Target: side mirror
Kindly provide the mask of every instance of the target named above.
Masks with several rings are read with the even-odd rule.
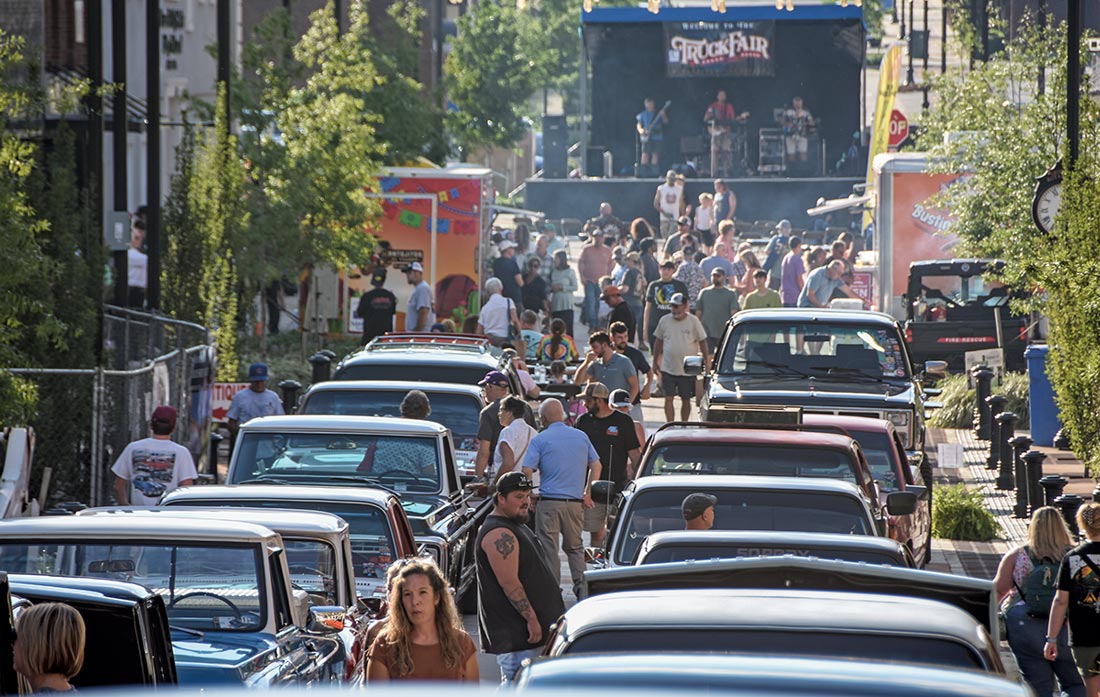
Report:
[[[368,617],[373,618],[378,617],[382,611],[385,600],[383,598],[374,596],[366,598],[358,596],[357,600],[360,611],[365,613]]]
[[[919,469],[924,462],[925,458],[925,454],[921,451],[906,452],[908,463],[911,468]]]
[[[886,504],[887,512],[891,515],[898,516],[911,514],[915,512],[918,498],[914,491],[898,491],[887,494]]]
[[[938,378],[946,378],[948,365],[946,361],[938,360],[930,360],[925,362],[924,367],[924,372]]]
[[[591,488],[591,495],[594,502],[604,504],[611,504],[615,495],[615,482],[607,480],[599,480],[592,483]]]
[[[907,485],[906,491],[913,493],[918,499],[923,499],[927,498],[928,494],[928,487],[919,485]]]
[[[309,608],[309,623],[307,629],[310,633],[321,635],[329,635],[337,633],[345,628],[346,609],[338,606],[314,606]]]
[[[703,374],[703,358],[700,356],[688,356],[683,359],[683,368],[686,374],[690,376],[697,376]]]

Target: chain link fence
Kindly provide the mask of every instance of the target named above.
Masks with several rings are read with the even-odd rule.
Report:
[[[211,422],[211,401],[215,370],[215,351],[210,333],[205,327],[154,314],[105,305],[103,319],[103,367],[84,369],[13,369],[9,371],[35,381],[40,397],[40,417],[34,425],[40,441],[36,453],[33,480],[39,483],[47,466],[53,470],[47,502],[78,501],[92,506],[110,503],[113,478],[109,467],[129,442],[150,436],[149,417],[156,406],[166,404],[176,407],[179,419],[172,438],[189,448],[200,472],[212,470],[207,454]]]

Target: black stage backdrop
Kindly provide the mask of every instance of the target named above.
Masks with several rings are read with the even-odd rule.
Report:
[[[859,19],[826,21],[775,21],[773,55],[774,77],[667,77],[664,24],[585,24],[591,71],[591,145],[611,149],[617,174],[630,172],[636,157],[635,117],[643,108],[643,97],[652,96],[658,107],[670,100],[660,170],[680,161],[680,137],[706,135],[703,114],[719,89],[726,89],[729,101],[739,112],[750,111],[748,161],[755,169],[758,159],[758,129],[775,127],[773,109],[789,106],[792,96],[799,95],[818,123],[818,134],[826,140],[826,167],[830,171],[847,148],[860,123],[860,77],[864,36]]]

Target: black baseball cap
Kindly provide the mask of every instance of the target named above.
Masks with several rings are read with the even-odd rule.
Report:
[[[717,498],[713,495],[702,493],[693,493],[686,496],[682,503],[682,513],[684,520],[689,521],[701,516],[707,509],[715,506],[717,502]]]
[[[506,495],[515,491],[530,491],[534,486],[530,479],[522,472],[514,471],[505,474],[498,480],[496,490],[498,494]]]

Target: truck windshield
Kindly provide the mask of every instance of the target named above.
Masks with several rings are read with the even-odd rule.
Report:
[[[887,378],[908,379],[910,375],[908,361],[900,334],[895,328],[851,323],[801,322],[776,322],[745,322],[735,327],[722,351],[718,374],[805,378],[842,381],[877,381]]]
[[[808,447],[784,447],[720,443],[696,444],[670,444],[656,448],[646,461],[641,475],[684,474],[720,474],[833,478],[855,483],[854,460],[841,451]]]
[[[99,578],[140,584],[162,596],[172,625],[198,630],[256,631],[265,624],[265,594],[259,571],[260,549],[254,545],[214,545],[157,544],[140,541],[43,542],[4,540],[0,547],[0,567],[10,573],[20,573]]]
[[[895,566],[902,565],[897,557],[875,551],[853,549],[810,547],[801,546],[795,541],[788,545],[779,546],[770,543],[766,545],[742,544],[725,544],[673,545],[657,547],[646,552],[644,559],[639,559],[639,564],[651,564],[716,559],[729,559],[743,557],[774,556],[787,554],[803,557],[812,557]]]
[[[716,497],[714,530],[759,530],[874,535],[866,510],[857,498],[835,494],[779,490],[727,490],[709,491]],[[629,500],[616,530],[616,563],[631,564],[642,541],[651,533],[685,529],[681,506],[684,498],[695,489],[678,488],[644,490]]]
[[[437,492],[440,485],[441,460],[437,438],[394,434],[261,432],[243,433],[237,446],[229,478],[231,484],[262,481],[306,483],[382,483],[396,490],[415,492]]]
[[[378,416],[400,416],[400,405],[409,390],[356,389],[352,390],[321,390],[309,395],[299,411],[303,414]],[[470,394],[459,394],[443,392],[426,391],[431,407],[429,419],[450,428],[457,450],[478,450],[477,433],[480,410],[484,406],[480,399]]]

